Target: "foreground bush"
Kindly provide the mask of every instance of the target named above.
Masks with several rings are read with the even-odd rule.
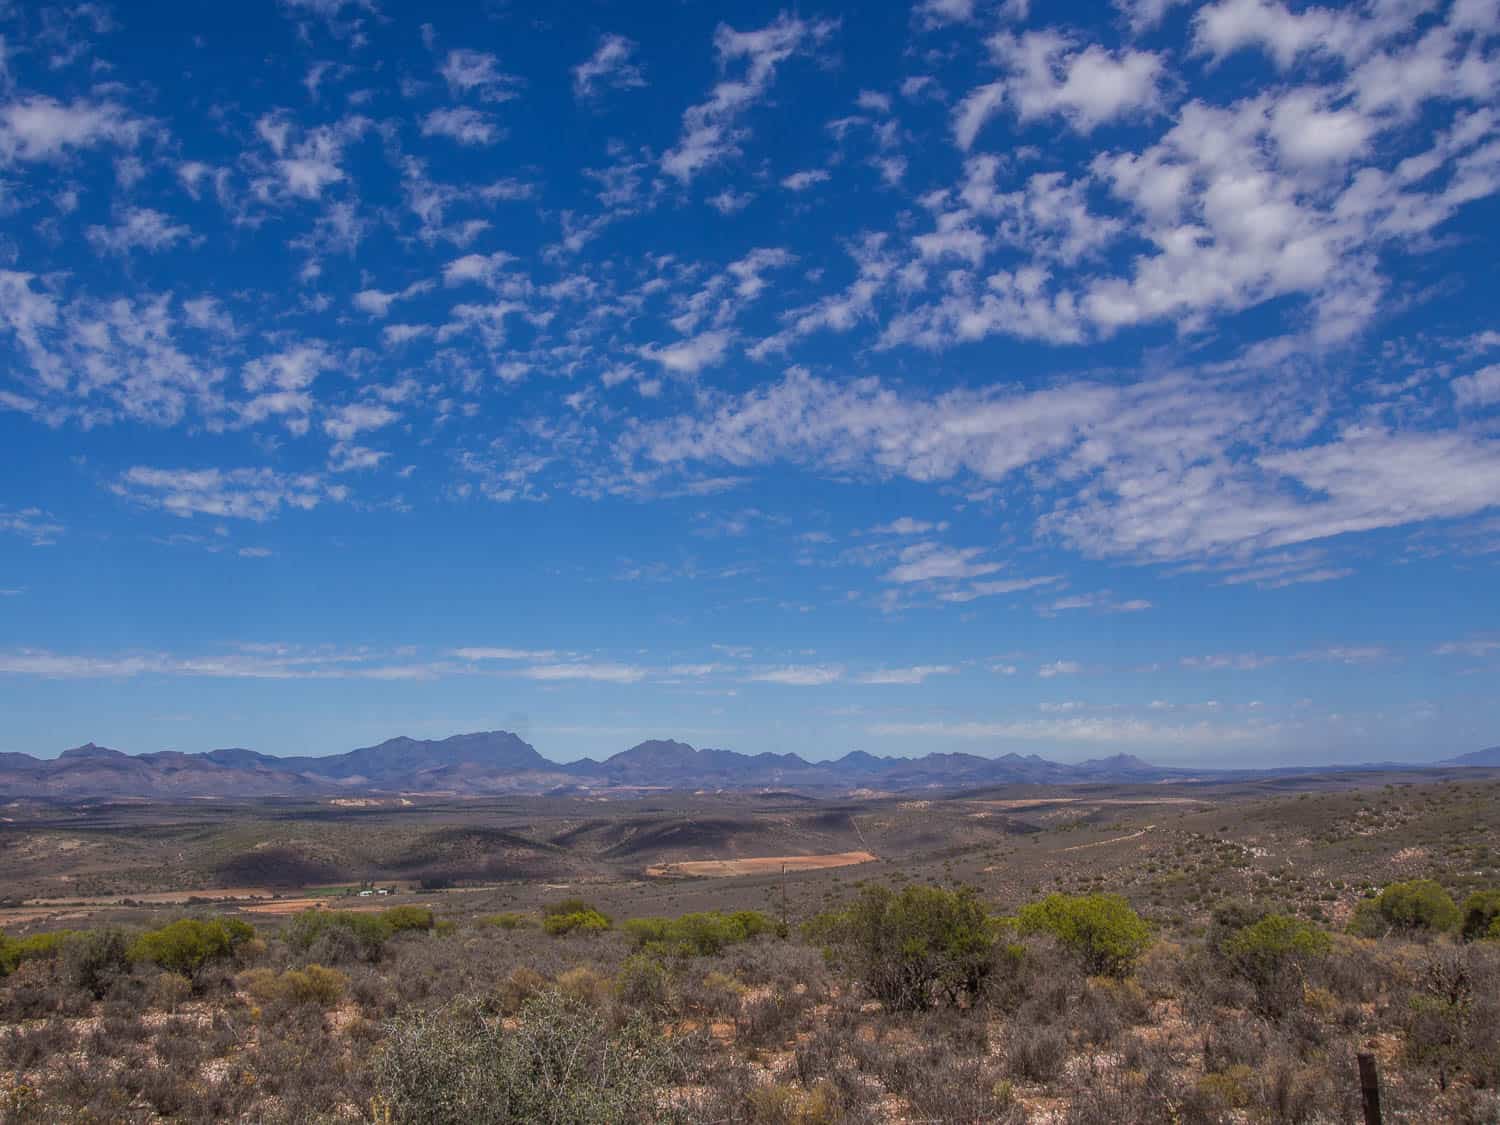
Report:
[[[420,1125],[447,1125],[537,1122],[549,1125],[583,1125],[671,1120],[659,1101],[663,1089],[683,1078],[670,1044],[640,1015],[615,1028],[595,1008],[547,991],[525,1003],[513,1028],[483,1018],[478,1004],[460,1003],[435,1013],[411,1015],[392,1022],[376,1064],[379,1089],[395,1120]]]
[[[241,981],[247,992],[260,1004],[310,1005],[325,1008],[334,1006],[343,998],[348,986],[348,978],[338,971],[316,964],[310,964],[300,970],[288,970],[279,974],[269,969],[255,969],[245,974]]]
[[[1048,934],[1081,957],[1091,974],[1118,976],[1127,975],[1150,944],[1150,927],[1121,896],[1106,894],[1068,895],[1058,893],[1022,908],[1016,919],[1022,932]]]
[[[153,964],[167,971],[192,979],[210,962],[228,958],[237,946],[254,936],[254,929],[246,923],[232,918],[198,919],[184,918],[157,929],[144,932],[129,946],[128,957],[133,962]]]
[[[909,886],[898,893],[885,886],[870,886],[846,909],[821,915],[808,924],[808,935],[826,944],[834,958],[844,964],[885,1007],[896,1012],[928,1009],[940,995],[952,1001],[975,997],[981,991],[992,968],[995,933],[983,908],[970,890],[952,891],[937,887]]]
[[[1360,902],[1350,923],[1350,931],[1360,936],[1377,937],[1394,931],[1413,936],[1424,933],[1446,932],[1455,928],[1459,921],[1459,909],[1446,891],[1433,879],[1422,879],[1389,885],[1377,897]]]
[[[130,971],[129,953],[131,941],[123,931],[111,928],[73,934],[64,944],[62,952],[63,973],[70,983],[97,999],[103,998],[114,983]]]
[[[728,947],[775,929],[772,920],[760,912],[747,910],[727,914],[717,911],[686,914],[676,919],[650,917],[627,920],[621,928],[633,937],[640,947],[684,955],[715,956]]]
[[[1500,891],[1473,892],[1466,900],[1462,908],[1461,934],[1465,940],[1500,940]]]
[[[1241,929],[1223,944],[1223,953],[1231,971],[1252,986],[1259,1009],[1269,1016],[1278,1017],[1287,1013],[1301,1000],[1305,991],[1307,972],[1312,963],[1326,954],[1332,944],[1328,935],[1300,920],[1286,915],[1270,913]]]
[[[31,935],[20,939],[12,938],[0,931],[0,976],[8,976],[21,964],[29,961],[54,959],[60,955],[66,943],[75,936],[75,931],[64,930]]]

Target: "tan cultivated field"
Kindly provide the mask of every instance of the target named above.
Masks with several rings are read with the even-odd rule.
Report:
[[[654,877],[683,876],[719,877],[771,874],[819,870],[856,865],[875,861],[878,857],[866,851],[852,851],[835,854],[791,856],[776,856],[721,860],[687,861],[654,865],[646,869],[647,874]]]

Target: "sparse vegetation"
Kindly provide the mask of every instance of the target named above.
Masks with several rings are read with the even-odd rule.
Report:
[[[1500,1113],[1500,942],[1490,940],[1500,909],[1500,787],[1323,794],[1136,817],[1110,805],[1027,808],[1031,831],[984,834],[989,805],[875,803],[861,824],[872,849],[903,857],[878,869],[811,872],[792,878],[643,880],[639,857],[619,876],[546,887],[525,879],[476,890],[360,897],[332,887],[318,909],[295,897],[234,916],[229,905],[70,907],[54,925],[19,920],[0,944],[0,1120],[219,1121],[702,1121],[745,1122],[1022,1121],[1343,1122],[1358,1105],[1353,1053],[1377,1044],[1389,1120],[1490,1121]],[[511,830],[461,839],[515,841]]]

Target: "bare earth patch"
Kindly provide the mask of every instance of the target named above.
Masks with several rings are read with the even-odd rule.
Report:
[[[653,865],[646,869],[646,875],[658,877],[681,876],[697,876],[720,877],[779,873],[784,869],[788,871],[821,870],[875,861],[878,857],[867,851],[815,855],[761,857],[725,860],[685,861]]]

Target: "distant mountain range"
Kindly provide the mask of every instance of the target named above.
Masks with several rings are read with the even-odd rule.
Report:
[[[1438,763],[1447,766],[1500,767],[1500,745],[1486,749],[1466,754]]]
[[[48,760],[17,753],[0,754],[0,798],[177,797],[319,797],[341,794],[574,794],[676,790],[787,790],[841,792],[952,789],[1019,783],[1057,784],[1143,782],[1288,771],[1205,771],[1160,767],[1125,754],[1069,765],[1014,753],[995,758],[941,752],[920,757],[879,757],[858,750],[832,761],[810,762],[795,754],[744,754],[668,740],[649,740],[601,761],[552,762],[512,732],[496,731],[457,735],[441,740],[390,739],[377,745],[325,757],[277,757],[238,747],[193,754],[171,751],[133,755],[88,743]],[[1500,746],[1438,763],[1442,766],[1500,766]]]

